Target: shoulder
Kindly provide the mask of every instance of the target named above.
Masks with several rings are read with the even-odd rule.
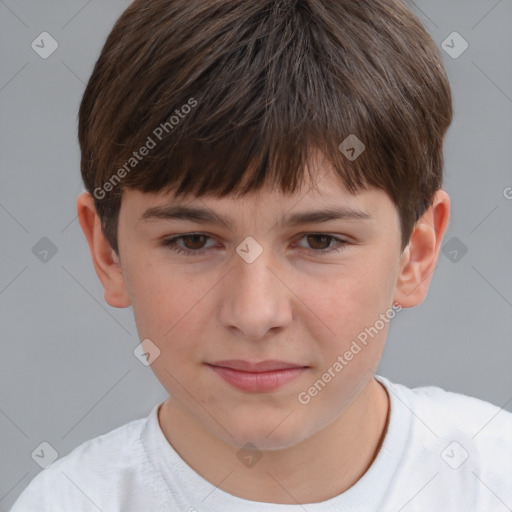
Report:
[[[111,468],[122,468],[127,467],[132,463],[134,458],[139,458],[143,453],[143,448],[141,444],[140,436],[148,418],[143,418],[131,421],[112,430],[104,434],[91,439],[84,442],[72,450],[69,454],[54,462],[50,467],[42,472],[48,474],[78,467],[83,469],[82,464],[86,462],[90,466],[95,468],[95,472],[104,466]]]
[[[454,434],[469,435],[475,444],[488,444],[499,438],[505,443],[512,447],[512,413],[496,405],[486,401],[459,393],[448,391],[436,386],[421,387],[409,389],[404,386],[399,386],[411,402],[417,415],[425,421],[439,429],[438,435],[450,433]]]
[[[436,429],[436,434],[442,439],[451,441],[442,455],[445,461],[449,461],[453,454],[459,453],[464,457],[472,457],[479,473],[492,475],[499,474],[501,479],[505,474],[507,479],[512,478],[512,413],[501,407],[483,400],[435,387],[424,387],[411,390],[416,403],[417,414]]]
[[[144,465],[148,463],[141,439],[141,434],[148,419],[142,418],[127,423],[104,434],[84,442],[46,468],[39,472],[20,495],[11,512],[34,510],[97,510],[109,505],[105,500],[105,487],[109,488],[110,500],[116,500],[116,491],[133,484]]]
[[[449,391],[433,386],[413,388],[390,382],[386,379],[383,383],[390,392],[392,404],[408,409],[411,418],[409,436],[403,466],[409,474],[417,469],[420,463],[424,474],[440,476],[429,486],[433,492],[436,488],[439,495],[456,496],[460,501],[463,497],[474,506],[478,502],[485,509],[487,502],[480,502],[488,495],[488,499],[492,500],[499,496],[506,502],[512,500],[512,414],[503,408],[480,399]]]

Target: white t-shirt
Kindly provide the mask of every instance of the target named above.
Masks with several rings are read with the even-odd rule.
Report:
[[[46,511],[51,512],[156,512],[160,511],[207,512],[245,511],[250,512],[479,512],[510,512],[512,505],[512,414],[484,401],[432,387],[410,389],[380,376],[375,376],[388,390],[391,405],[388,429],[378,454],[368,471],[347,491],[326,501],[301,505],[275,504],[245,500],[225,492],[206,481],[184,461],[167,441],[159,425],[156,404],[147,418],[132,421],[105,434],[85,442],[38,474],[21,494],[10,512]]]

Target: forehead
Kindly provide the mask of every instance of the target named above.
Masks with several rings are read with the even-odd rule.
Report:
[[[268,184],[257,190],[251,191],[243,195],[235,194],[219,197],[212,194],[181,196],[177,198],[174,192],[145,193],[130,189],[124,189],[120,215],[120,222],[126,221],[130,224],[144,225],[152,220],[165,219],[182,219],[221,225],[231,230],[238,221],[266,221],[285,226],[306,223],[320,222],[334,218],[369,221],[379,217],[388,222],[396,211],[386,192],[371,186],[354,194],[348,190],[339,176],[328,162],[320,156],[313,160],[314,169],[305,173],[303,183],[293,192],[284,192]]]
[[[162,196],[152,199],[146,194],[131,191],[125,205],[125,216],[127,221],[141,227],[159,221],[189,221],[197,223],[216,225],[235,232],[238,223],[262,224],[269,223],[278,228],[292,228],[307,224],[317,224],[335,220],[341,220],[374,225],[378,219],[388,224],[392,221],[393,207],[381,190],[372,190],[344,199],[331,190],[326,194],[316,191],[307,196],[291,195],[284,195],[275,192],[261,193],[237,199],[227,197],[214,199],[194,198],[187,201],[177,200]]]

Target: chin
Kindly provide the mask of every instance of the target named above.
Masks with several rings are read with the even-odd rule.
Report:
[[[231,436],[222,431],[222,436],[226,442],[239,449],[248,443],[252,443],[259,450],[279,450],[288,448],[297,444],[304,440],[308,436],[305,432],[305,426],[297,423],[297,418],[286,417],[289,411],[278,419],[264,414],[258,419],[253,415],[249,417],[239,418],[232,418],[231,421],[225,423],[226,429],[230,432]]]

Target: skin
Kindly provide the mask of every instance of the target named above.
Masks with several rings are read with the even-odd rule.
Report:
[[[308,404],[298,402],[299,393],[308,390],[364,330],[395,304],[413,308],[425,299],[449,220],[450,198],[444,190],[437,191],[432,205],[416,224],[408,246],[401,252],[398,212],[386,192],[373,188],[352,196],[320,157],[317,161],[321,173],[328,172],[318,183],[307,183],[296,195],[286,195],[267,188],[242,198],[190,198],[180,203],[208,208],[234,218],[233,232],[219,225],[177,220],[138,220],[147,208],[172,203],[172,194],[149,194],[124,189],[118,229],[119,256],[112,250],[102,232],[91,195],[84,193],[77,198],[77,211],[107,303],[120,309],[132,305],[140,341],[149,338],[161,351],[150,367],[170,395],[159,408],[158,419],[165,437],[184,460],[203,477],[226,492],[245,499],[275,503],[311,503],[326,500],[346,491],[366,473],[384,437],[389,409],[389,396],[374,375],[384,349],[388,322]],[[271,392],[243,392],[227,384],[206,363],[228,359],[262,360],[276,359],[308,366],[298,378]],[[290,213],[343,205],[368,211],[371,220],[334,220],[288,228],[275,225],[278,219]],[[181,240],[177,245],[190,250],[206,249],[205,255],[181,255],[157,243],[161,238],[192,233],[206,234],[209,238]],[[264,251],[250,264],[234,251],[247,236],[253,237]],[[248,442],[254,443],[263,457],[252,467],[245,467],[236,454]],[[339,252],[326,253],[337,241],[305,235],[324,234],[349,241]]]

